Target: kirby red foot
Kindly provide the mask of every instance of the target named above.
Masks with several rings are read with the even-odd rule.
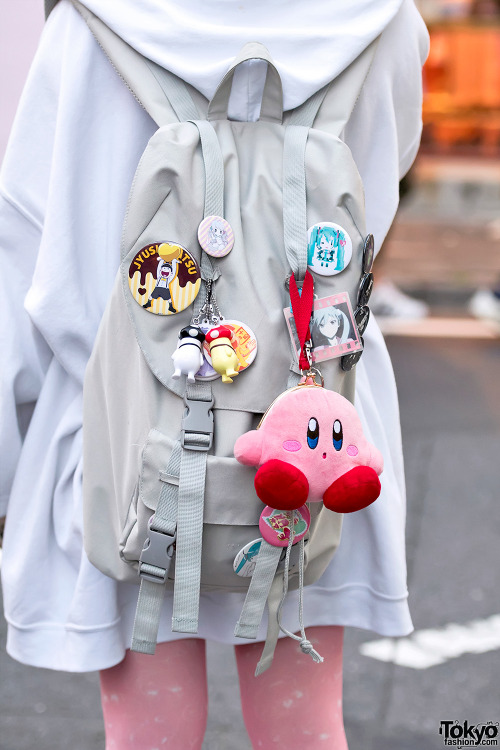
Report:
[[[258,428],[242,435],[236,442],[234,451],[236,459],[242,464],[260,467],[256,475],[255,485],[258,496],[268,505],[277,509],[288,510],[299,508],[305,502],[324,502],[326,507],[340,513],[352,512],[365,507],[374,501],[381,491],[378,477],[383,471],[383,459],[381,453],[364,436],[361,422],[353,405],[342,396],[318,385],[300,385],[285,392],[272,404]]]
[[[284,510],[296,510],[306,503],[309,493],[309,484],[306,477],[301,470],[290,464],[277,459],[271,459],[265,463],[258,469],[255,479],[255,487],[257,496],[268,506],[275,509]]]
[[[352,469],[334,481],[326,491],[323,497],[325,507],[338,513],[348,513],[360,510],[368,506],[378,498],[381,490],[380,481],[375,471],[367,466],[359,466]]]

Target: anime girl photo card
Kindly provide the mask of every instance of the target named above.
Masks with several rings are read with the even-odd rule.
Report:
[[[344,292],[319,299],[314,302],[310,328],[313,345],[312,352],[312,363],[317,363],[359,351],[363,348],[357,329],[348,293]],[[284,309],[284,313],[297,361],[299,360],[299,343],[295,323],[290,307]]]
[[[322,222],[312,226],[308,231],[308,267],[317,274],[327,276],[336,275],[345,269],[352,257],[352,242],[346,230],[336,223],[330,222]]]

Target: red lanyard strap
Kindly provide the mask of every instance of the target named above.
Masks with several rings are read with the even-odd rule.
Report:
[[[310,321],[314,299],[314,282],[311,274],[307,269],[300,294],[293,273],[289,281],[289,286],[291,305],[299,340],[300,352],[299,361],[299,365],[302,370],[309,370],[311,363],[306,355],[305,344],[310,338]]]

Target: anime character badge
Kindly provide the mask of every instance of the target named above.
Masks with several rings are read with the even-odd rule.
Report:
[[[149,312],[160,315],[169,315],[177,313],[191,305],[198,293],[201,281],[200,269],[196,260],[181,244],[170,242],[150,244],[144,247],[134,256],[129,268],[129,287],[136,302]]]
[[[282,547],[287,547],[293,529],[294,538],[293,543],[299,542],[305,535],[309,529],[311,517],[307,505],[304,505],[298,509],[289,511],[285,510],[274,509],[268,506],[262,511],[259,522],[259,529],[264,539],[273,546]]]
[[[310,227],[308,231],[308,267],[317,274],[325,276],[335,275],[343,271],[350,262],[352,255],[352,242],[346,230],[336,223],[330,222],[321,222]]]
[[[237,554],[233,563],[233,568],[236,574],[242,577],[251,577],[255,569],[257,559],[262,543],[262,539],[258,538],[246,544]]]
[[[206,218],[200,223],[198,230],[198,239],[201,246],[205,252],[211,256],[219,258],[223,257],[229,253],[233,247],[234,243],[234,236],[232,228],[226,220],[222,217],[213,215]]]

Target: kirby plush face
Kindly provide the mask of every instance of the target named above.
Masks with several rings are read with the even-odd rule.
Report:
[[[235,457],[242,464],[260,467],[255,478],[256,493],[270,507],[285,509],[298,508],[307,501],[316,502],[323,501],[326,507],[339,512],[351,512],[367,506],[377,498],[380,492],[379,475],[383,468],[382,454],[364,437],[361,422],[353,405],[343,397],[322,387],[302,386],[283,395],[270,409],[259,428],[242,435],[235,443]]]

